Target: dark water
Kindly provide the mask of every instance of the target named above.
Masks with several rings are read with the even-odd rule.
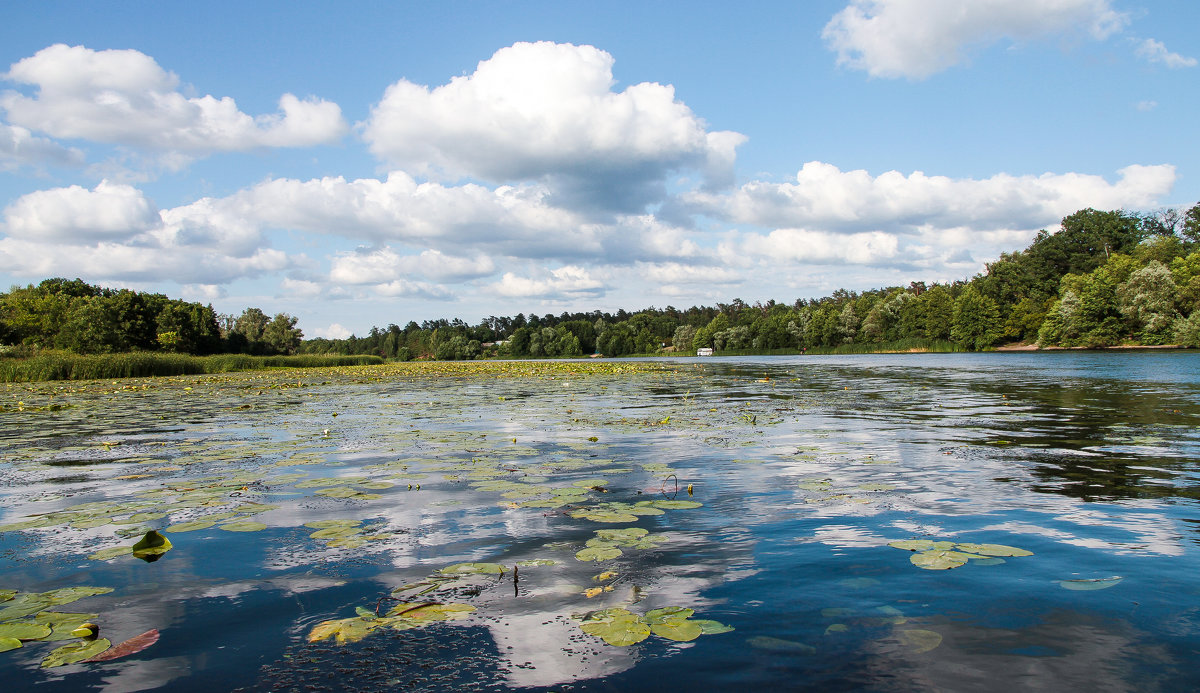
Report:
[[[57,523],[0,533],[0,588],[28,593],[90,584],[114,589],[52,610],[91,613],[113,643],[155,628],[162,638],[143,652],[110,662],[39,668],[54,643],[31,642],[0,655],[5,690],[71,691],[484,690],[515,688],[586,691],[699,690],[1191,690],[1200,685],[1200,432],[1200,354],[1179,352],[1072,353],[706,359],[662,362],[648,372],[529,378],[395,378],[352,375],[250,375],[157,381],[9,387],[0,411],[0,525],[46,516]],[[307,642],[314,625],[385,605],[393,590],[460,562],[544,562],[471,579],[440,595],[475,607],[467,618],[403,631],[380,629],[353,643]],[[580,630],[581,619],[594,610],[619,606],[636,613],[677,605],[736,629],[682,643],[654,635],[629,647],[614,647]],[[234,532],[217,526],[168,534],[175,547],[156,561],[87,559],[97,549],[134,543],[143,531],[248,508],[260,510],[225,519],[263,522],[262,531]],[[1034,553],[924,571],[888,542],[907,539],[1007,545]],[[663,540],[600,563],[575,559],[598,530],[640,527]],[[570,514],[601,503],[689,499],[703,504],[610,524]],[[305,522],[362,519],[365,542],[329,547]],[[558,508],[520,505],[572,484],[586,490]],[[338,488],[308,482],[325,476],[349,481]],[[502,482],[530,485],[542,496],[523,494]],[[349,487],[348,498],[318,494]]]

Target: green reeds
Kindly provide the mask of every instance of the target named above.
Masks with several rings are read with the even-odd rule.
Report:
[[[354,356],[332,355],[253,356],[238,354],[226,354],[207,356],[151,352],[84,355],[66,351],[51,350],[39,352],[26,358],[0,358],[0,381],[7,382],[102,379],[220,373],[271,368],[294,368],[325,367],[382,364],[383,360],[379,356],[359,355]]]

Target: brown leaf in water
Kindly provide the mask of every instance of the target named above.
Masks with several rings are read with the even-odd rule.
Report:
[[[157,643],[160,635],[158,629],[152,629],[133,637],[95,656],[83,661],[90,662],[107,661],[138,653]]]

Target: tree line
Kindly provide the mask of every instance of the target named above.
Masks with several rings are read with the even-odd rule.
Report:
[[[169,299],[163,295],[97,288],[78,280],[52,279],[0,294],[0,343],[60,348],[85,353],[154,350],[202,354],[216,353],[377,355],[383,358],[457,360],[490,357],[565,357],[599,353],[607,356],[690,352],[707,346],[719,352],[768,352],[831,348],[946,345],[978,351],[1009,343],[1035,343],[1040,346],[1101,347],[1122,344],[1200,346],[1200,204],[1185,210],[1168,209],[1153,213],[1083,209],[1063,219],[1058,231],[1041,231],[1026,249],[1003,255],[973,278],[947,283],[919,283],[857,292],[840,289],[819,299],[747,304],[739,299],[713,306],[650,308],[633,313],[599,311],[487,318],[473,325],[456,318],[373,327],[364,337],[303,339],[295,318],[283,313],[270,318],[254,307],[236,317],[217,315],[210,306]]]
[[[648,309],[631,314],[623,311],[489,317],[472,326],[458,319],[373,327],[365,337],[306,340],[300,350],[310,353],[373,354],[392,359],[469,359],[492,356],[525,357],[579,356],[594,353],[614,356],[692,351],[706,346],[722,352],[760,352],[834,348],[855,344],[867,346],[949,344],[969,350],[981,350],[1008,343],[1035,343],[1044,347],[1101,347],[1122,344],[1200,346],[1200,204],[1185,211],[1169,209],[1153,213],[1083,209],[1063,219],[1058,231],[1042,231],[1025,250],[1004,254],[972,279],[942,284],[921,282],[860,292],[841,290],[820,299],[748,304],[738,299],[711,307]]]
[[[205,355],[221,353],[264,355],[294,354],[298,349],[304,336],[296,326],[297,319],[283,312],[270,318],[258,308],[248,308],[239,316],[217,314],[212,306],[169,298],[163,294],[112,289],[91,285],[79,279],[50,278],[35,285],[15,287],[0,295],[0,344],[25,346],[34,349],[61,349],[83,354],[96,354],[150,351]]]

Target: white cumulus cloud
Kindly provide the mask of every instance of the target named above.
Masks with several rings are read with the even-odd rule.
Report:
[[[35,136],[26,128],[0,123],[0,171],[10,171],[22,166],[40,168],[48,165],[77,167],[84,163],[84,154],[80,150],[63,146],[49,139]]]
[[[969,48],[987,46],[1006,38],[1019,41],[1084,30],[1096,39],[1103,39],[1122,29],[1128,21],[1127,16],[1115,10],[1109,0],[851,0],[824,28],[822,36],[838,55],[838,64],[865,71],[873,77],[922,79],[963,62]]]
[[[1161,64],[1170,69],[1176,69],[1188,67],[1195,67],[1198,63],[1197,59],[1169,51],[1163,42],[1152,39],[1146,39],[1137,46],[1135,54],[1151,63]]]
[[[905,231],[927,226],[946,228],[965,226],[980,230],[1004,228],[1037,228],[1056,222],[1064,216],[1085,207],[1108,209],[1150,207],[1170,191],[1177,177],[1174,165],[1132,165],[1118,170],[1119,179],[1114,184],[1099,176],[1075,173],[1014,176],[1002,173],[985,179],[958,179],[915,172],[907,175],[893,170],[874,177],[865,170],[842,171],[834,165],[817,161],[805,163],[792,183],[749,182],[730,195],[692,195],[689,201],[705,212],[738,222],[778,228],[814,228],[852,232],[875,230]]]
[[[86,243],[91,241],[128,239],[158,226],[161,221],[157,208],[140,190],[128,185],[101,181],[92,191],[77,185],[33,192],[20,197],[6,208],[4,230],[7,235],[19,238]]]
[[[506,272],[500,281],[490,288],[500,295],[512,298],[523,298],[536,297],[552,300],[588,296],[593,297],[602,296],[605,292],[604,283],[592,277],[588,269],[578,266],[568,265],[549,270],[549,275],[539,279],[518,276],[511,272]]]
[[[240,111],[232,98],[208,95],[189,98],[179,91],[179,78],[158,65],[153,58],[135,50],[95,50],[56,43],[12,65],[5,79],[36,88],[31,96],[13,90],[0,94],[0,104],[11,123],[58,138],[88,140],[193,156],[219,151],[245,150],[260,147],[301,147],[336,141],[348,130],[337,104],[315,98],[302,99],[287,93],[279,99],[279,112],[254,117]]]
[[[677,98],[672,86],[645,82],[614,92],[613,56],[594,47],[541,42],[514,44],[479,63],[475,72],[434,88],[402,80],[390,86],[364,125],[363,136],[376,156],[393,165],[428,176],[454,179],[468,177],[499,183],[532,180],[552,181],[555,192],[570,204],[633,211],[663,196],[663,178],[669,171],[687,168],[704,171],[715,185],[731,182],[735,149],[745,138],[736,132],[708,132],[705,123]]]

